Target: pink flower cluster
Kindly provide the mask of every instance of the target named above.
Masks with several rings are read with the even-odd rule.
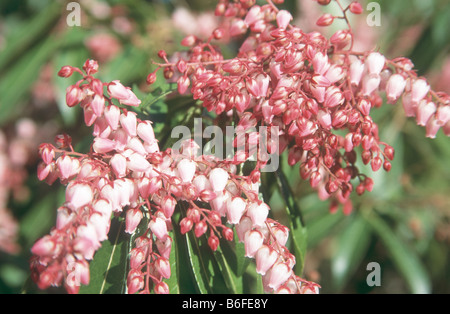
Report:
[[[84,72],[76,67],[64,66],[58,74],[63,77],[67,77],[78,71],[84,78],[67,89],[67,105],[71,107],[79,105],[83,108],[86,125],[93,127],[93,141],[91,150],[87,155],[73,151],[70,137],[64,134],[56,138],[57,145],[45,144],[40,145],[41,162],[38,168],[38,178],[50,184],[59,179],[62,184],[66,184],[65,202],[58,210],[56,225],[49,234],[38,240],[32,248],[33,257],[31,263],[33,278],[41,289],[63,284],[70,293],[78,292],[80,285],[89,283],[89,264],[102,241],[107,240],[112,214],[125,217],[125,232],[133,234],[145,216],[148,221],[144,234],[138,237],[130,254],[130,268],[127,278],[128,293],[169,293],[169,287],[164,280],[171,277],[169,259],[173,240],[169,234],[173,227],[172,217],[179,203],[183,202],[188,207],[178,225],[182,234],[192,230],[197,238],[205,234],[210,249],[217,250],[221,236],[230,241],[234,239],[233,224],[239,238],[245,245],[246,256],[256,259],[258,273],[263,275],[266,291],[300,293],[316,291],[317,286],[298,277],[292,271],[296,259],[285,247],[288,236],[288,229],[277,222],[267,218],[270,207],[258,199],[258,187],[253,178],[236,174],[236,166],[228,161],[221,161],[209,156],[197,156],[198,146],[192,141],[185,141],[179,154],[173,154],[171,149],[161,152],[150,121],[140,120],[134,112],[118,105],[137,106],[140,102],[132,91],[117,81],[103,83],[93,76],[99,67],[95,61],[87,60],[83,68]],[[107,90],[106,96],[103,87]]]
[[[32,164],[37,156],[33,148],[39,143],[38,127],[35,122],[28,118],[21,118],[10,128],[6,127],[0,131],[0,251],[6,252],[10,254],[15,254],[19,252],[20,248],[18,241],[19,226],[14,214],[8,207],[10,200],[12,199],[18,202],[24,202],[28,200],[30,192],[25,183],[28,178],[27,171],[27,167]],[[41,135],[47,133],[45,128]]]
[[[269,0],[266,5],[256,5],[254,1],[236,1],[220,0],[216,8],[215,14],[223,17],[223,25],[214,30],[207,42],[190,35],[180,42],[190,50],[181,53],[175,62],[169,62],[164,51],[159,54],[165,63],[157,63],[157,69],[149,75],[148,83],[154,82],[157,70],[163,68],[166,79],[176,79],[179,93],[191,92],[194,98],[200,100],[208,111],[214,111],[223,121],[230,121],[237,115],[238,121],[253,119],[258,125],[275,126],[279,128],[280,154],[288,150],[289,165],[300,163],[300,176],[316,188],[321,199],[331,199],[330,210],[335,211],[341,203],[345,214],[350,214],[353,206],[349,196],[355,190],[359,195],[372,190],[373,180],[359,171],[355,164],[359,155],[365,165],[370,165],[373,171],[378,171],[382,166],[385,171],[391,170],[391,162],[394,157],[394,149],[380,139],[377,125],[370,115],[372,109],[381,106],[384,94],[388,103],[393,104],[401,100],[407,117],[415,117],[418,124],[426,127],[426,137],[434,138],[440,128],[450,137],[450,96],[432,91],[426,80],[416,75],[411,61],[405,58],[390,60],[380,53],[375,51],[353,52],[353,35],[351,28],[338,31],[328,39],[318,32],[306,33],[291,23],[293,17],[288,11],[280,10]],[[218,48],[211,43],[227,35],[243,41],[235,58],[225,59]],[[362,6],[355,1],[342,11],[343,16],[325,15],[319,18],[318,25],[329,26],[336,18],[347,19],[347,14],[361,14]],[[324,6],[331,1],[318,1]]]

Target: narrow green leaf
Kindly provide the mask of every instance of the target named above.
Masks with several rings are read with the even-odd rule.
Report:
[[[419,256],[404,242],[397,236],[381,217],[374,213],[372,213],[364,218],[370,225],[381,240],[389,253],[394,263],[398,270],[402,275],[408,285],[411,292],[415,294],[426,294],[431,292],[431,286],[428,274],[421,262]]]
[[[336,246],[334,247],[335,251],[331,261],[331,269],[334,280],[332,280],[337,290],[341,290],[349,280],[351,276],[357,269],[369,247],[371,230],[365,220],[359,215],[355,215],[348,223],[340,235],[338,236]]]
[[[238,277],[232,270],[228,262],[228,255],[225,255],[220,246],[214,253],[215,260],[217,261],[218,265],[227,287],[230,292],[234,294],[239,294],[243,293],[243,288],[242,277]]]
[[[0,60],[0,71],[4,72],[5,68],[12,64],[15,59],[21,57],[23,53],[27,52],[33,45],[45,36],[50,28],[56,25],[57,20],[61,17],[62,10],[62,6],[60,2],[54,1],[38,14],[28,21],[22,24],[19,30],[11,34],[6,40],[6,46],[2,53]]]
[[[332,214],[327,212],[323,215],[313,220],[308,222],[308,247],[314,247],[322,240],[326,237],[331,235],[332,231],[338,226],[344,216],[341,210],[336,213]]]
[[[114,218],[111,223],[111,227],[109,235],[110,238],[102,243],[102,247],[97,251],[90,265],[90,284],[87,286],[82,286],[80,289],[80,293],[85,294],[118,294],[125,293],[126,289],[127,264],[128,252],[129,235],[125,234],[124,229],[124,222]]]
[[[284,174],[280,169],[276,173],[277,183],[278,183],[280,192],[286,204],[286,212],[289,219],[289,223],[291,243],[291,253],[295,255],[296,259],[295,271],[298,275],[302,274],[305,260],[307,245],[307,231],[304,225],[300,210],[294,198],[292,191]]]
[[[171,276],[169,279],[165,280],[169,287],[169,293],[172,294],[178,294],[180,293],[180,289],[177,269],[177,265],[180,265],[177,263],[178,255],[178,242],[174,241],[175,239],[174,231],[172,230],[169,234],[171,237],[173,241],[172,242],[172,246],[169,258],[169,260],[171,271]]]
[[[200,293],[205,294],[212,293],[211,287],[212,283],[212,277],[208,270],[206,262],[199,253],[200,247],[199,249],[198,243],[189,232],[185,235],[186,239],[186,242],[188,250],[188,253],[194,276]]]

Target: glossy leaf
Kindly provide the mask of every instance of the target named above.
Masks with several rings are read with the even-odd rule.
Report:
[[[408,244],[403,241],[398,237],[381,217],[373,213],[365,218],[367,221],[381,240],[392,259],[396,267],[406,281],[411,292],[417,294],[422,294],[431,293],[431,288],[430,279],[416,252],[409,247]]]
[[[365,220],[358,214],[350,219],[336,239],[336,244],[333,248],[334,252],[331,262],[331,269],[333,277],[333,283],[337,290],[341,290],[350,279],[351,277],[358,268],[368,249],[370,243],[371,229]]]
[[[128,271],[127,267],[128,251],[129,235],[124,232],[124,222],[114,218],[111,223],[111,227],[108,240],[102,242],[102,246],[96,253],[90,264],[90,284],[87,286],[81,286],[80,293],[85,294],[117,294],[126,292],[126,278]]]
[[[305,260],[307,244],[307,231],[302,218],[300,210],[292,193],[292,191],[284,174],[280,169],[276,173],[277,181],[280,191],[286,205],[286,211],[289,222],[291,245],[291,253],[295,255],[296,259],[295,271],[299,276],[303,271]]]

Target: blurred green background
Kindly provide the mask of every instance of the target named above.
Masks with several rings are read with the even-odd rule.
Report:
[[[64,95],[66,87],[76,80],[59,78],[56,74],[62,65],[81,66],[87,58],[98,59],[100,66],[99,77],[106,82],[115,79],[146,92],[145,78],[153,69],[151,61],[159,49],[165,49],[170,53],[181,48],[178,44],[188,30],[203,35],[212,21],[210,10],[214,9],[215,0],[171,1],[112,1],[91,0],[75,1],[81,5],[81,26],[67,26],[68,1],[32,0],[2,0],[0,4],[0,285],[0,293],[20,293],[25,285],[28,292],[39,292],[29,280],[28,261],[32,244],[54,225],[56,209],[63,201],[64,193],[58,183],[50,187],[36,179],[37,151],[40,142],[53,142],[54,135],[65,132],[73,136],[75,143],[85,147],[89,139],[89,130],[83,127],[83,118],[79,110],[66,108]],[[426,139],[424,128],[417,126],[414,120],[404,118],[401,106],[385,105],[374,111],[374,119],[379,125],[381,138],[397,150],[390,173],[379,172],[373,175],[375,187],[373,192],[354,199],[355,211],[349,216],[328,213],[328,203],[319,200],[308,184],[299,180],[298,171],[285,171],[305,221],[308,232],[308,253],[303,276],[321,284],[323,293],[450,293],[450,141],[440,132],[435,140]],[[377,48],[391,58],[402,56],[411,57],[419,73],[428,77],[434,89],[450,92],[450,4],[445,0],[383,0],[379,2],[382,14],[380,27],[368,27],[365,18],[370,11],[352,20],[357,40],[357,47],[368,50]],[[322,11],[334,11],[333,7],[321,7],[311,0],[287,1],[282,7],[295,12],[296,23],[307,31],[318,30],[314,23]],[[372,261],[381,265],[381,287],[370,287],[366,284],[367,266]],[[269,197],[274,215],[283,222],[283,198],[276,191]],[[362,2],[365,9],[368,2]]]

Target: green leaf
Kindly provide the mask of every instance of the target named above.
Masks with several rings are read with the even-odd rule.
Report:
[[[90,265],[90,284],[87,286],[83,286],[79,289],[81,294],[102,294],[106,293],[111,294],[120,294],[126,292],[127,260],[128,256],[128,245],[130,236],[124,232],[124,222],[116,218],[111,221],[111,226],[108,240],[102,242],[102,246],[96,253]]]
[[[336,245],[334,247],[335,251],[331,261],[331,269],[333,277],[333,283],[338,290],[342,289],[357,269],[365,255],[370,245],[370,240],[371,230],[366,221],[358,214],[349,220],[341,234],[338,236]]]
[[[326,237],[331,235],[331,234],[338,226],[344,216],[341,210],[336,213],[332,214],[327,212],[312,221],[308,221],[308,247],[314,247],[322,240]]]
[[[169,260],[171,271],[171,276],[169,279],[165,280],[169,287],[169,293],[172,294],[179,294],[180,290],[177,267],[180,263],[177,263],[178,259],[178,242],[174,240],[176,239],[176,238],[173,230],[169,232],[169,234],[172,239],[172,246],[169,258]]]
[[[296,264],[294,270],[299,276],[303,271],[305,260],[307,245],[307,231],[304,225],[300,210],[294,198],[292,191],[284,174],[281,170],[277,170],[276,175],[281,195],[282,195],[286,205],[286,211],[289,221],[291,244],[291,253],[295,255],[296,259]]]
[[[41,68],[47,61],[51,59],[57,49],[61,48],[67,45],[80,43],[80,34],[76,33],[72,36],[64,36],[60,38],[49,37],[31,49],[16,63],[5,73],[0,81],[0,113],[0,125],[12,118],[20,116],[25,105],[28,103],[24,100],[29,93],[30,88],[37,78]]]
[[[219,267],[213,257],[211,250],[208,245],[192,234],[192,230],[185,235],[188,251],[189,258],[196,283],[200,293],[204,294],[207,293],[229,293],[226,287],[226,284],[223,278]]]
[[[372,213],[365,216],[366,221],[367,221],[381,240],[389,253],[396,267],[403,277],[408,285],[411,292],[415,294],[425,294],[431,292],[431,286],[429,276],[421,262],[419,257],[414,250],[413,250],[403,241],[398,237],[381,217],[374,213]]]
[[[13,32],[6,40],[7,45],[3,51],[0,60],[0,72],[4,72],[5,68],[14,63],[14,60],[19,58],[33,46],[37,42],[47,35],[48,30],[55,25],[58,19],[60,19],[62,11],[62,6],[60,2],[54,1],[47,7],[29,21],[22,24],[19,30]]]

